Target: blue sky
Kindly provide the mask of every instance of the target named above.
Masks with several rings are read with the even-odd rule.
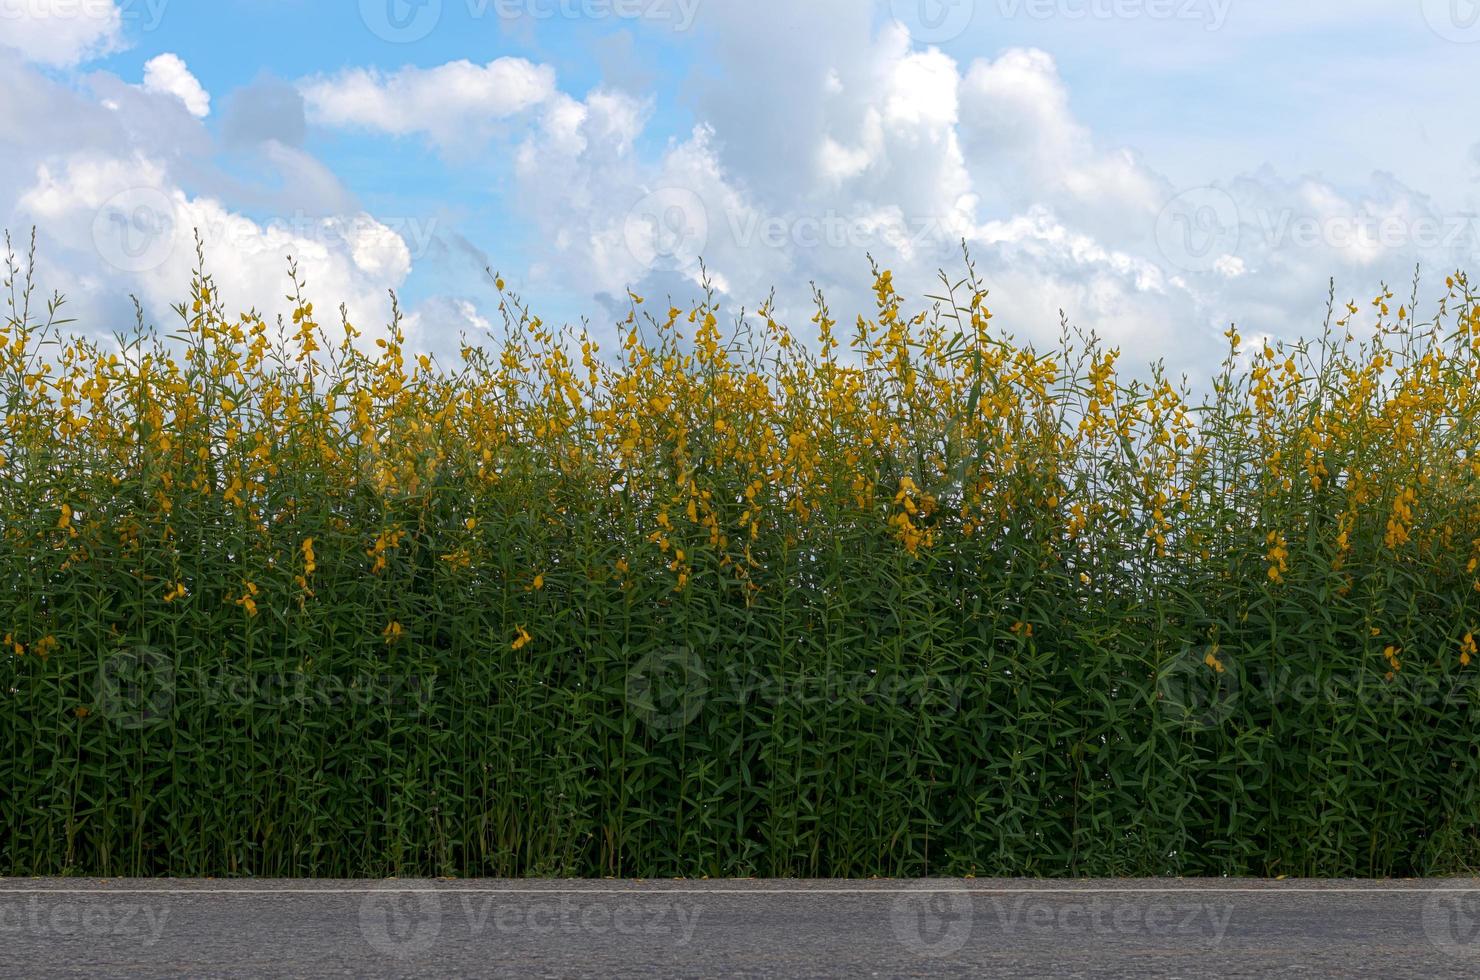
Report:
[[[1480,132],[1468,103],[1480,62],[1480,5],[1467,0],[880,0],[3,0],[0,4],[0,102],[8,114],[0,199],[13,232],[38,227],[45,286],[68,292],[81,326],[107,334],[134,292],[162,320],[190,274],[190,233],[201,228],[211,266],[238,304],[274,311],[284,289],[285,254],[295,254],[320,305],[347,304],[358,325],[372,329],[387,316],[386,289],[399,291],[417,345],[445,354],[495,316],[496,298],[480,271],[490,264],[551,319],[588,319],[596,336],[609,336],[627,288],[686,301],[700,288],[700,258],[730,309],[753,308],[775,287],[779,311],[804,326],[813,281],[846,319],[868,308],[866,253],[892,268],[906,290],[930,292],[937,268],[959,273],[965,238],[1005,329],[1051,343],[1062,311],[1139,359],[1199,373],[1217,356],[1226,324],[1237,320],[1246,334],[1291,338],[1318,328],[1330,276],[1342,298],[1371,299],[1381,281],[1406,284],[1421,263],[1432,283],[1476,258]]]

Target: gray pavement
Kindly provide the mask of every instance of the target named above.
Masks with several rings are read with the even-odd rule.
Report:
[[[1312,976],[1431,977],[1480,975],[1480,879],[1392,882],[1187,880],[1072,882],[937,879],[926,881],[391,881],[387,882],[43,880],[0,879],[0,973],[9,976],[581,976],[916,976],[1193,977]]]

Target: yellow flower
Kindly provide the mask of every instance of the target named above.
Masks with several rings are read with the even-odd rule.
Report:
[[[253,583],[247,580],[244,584],[244,591],[242,596],[235,600],[235,604],[244,609],[250,617],[257,617],[258,609],[255,599],[259,592],[259,588]]]
[[[1278,584],[1284,581],[1283,575],[1289,570],[1288,560],[1289,556],[1287,539],[1281,534],[1273,531],[1268,534],[1266,541],[1269,547],[1266,557],[1268,565],[1267,575],[1271,582]]]
[[[533,587],[536,591],[544,589],[544,579],[543,574],[536,574],[533,581]]]
[[[517,635],[511,644],[511,648],[516,651],[521,649],[531,642],[532,637],[522,625],[517,628]]]
[[[177,582],[171,590],[164,595],[163,600],[166,604],[171,603],[178,599],[185,598],[188,594],[186,587],[182,582]]]
[[[393,620],[389,622],[382,632],[382,636],[387,645],[393,644],[400,640],[404,635],[405,631],[403,626],[398,622]]]
[[[1477,650],[1477,644],[1473,633],[1467,632],[1462,642],[1460,659],[1461,665],[1468,666],[1472,659],[1480,650]]]

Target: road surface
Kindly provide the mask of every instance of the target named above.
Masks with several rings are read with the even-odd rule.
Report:
[[[1147,881],[1069,882],[940,879],[914,882],[702,881],[416,881],[354,882],[55,880],[0,879],[0,972],[7,976],[459,976],[560,977],[863,976],[1247,977],[1281,974],[1384,977],[1480,976],[1480,879],[1386,882]]]

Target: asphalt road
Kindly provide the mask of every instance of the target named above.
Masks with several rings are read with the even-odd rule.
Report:
[[[826,882],[786,881],[659,882],[427,881],[357,882],[0,880],[0,972],[8,976],[590,976],[1026,976],[1083,977],[1306,975],[1310,976],[1431,977],[1480,975],[1480,879],[1409,882],[1114,881],[1061,883],[993,880]]]

